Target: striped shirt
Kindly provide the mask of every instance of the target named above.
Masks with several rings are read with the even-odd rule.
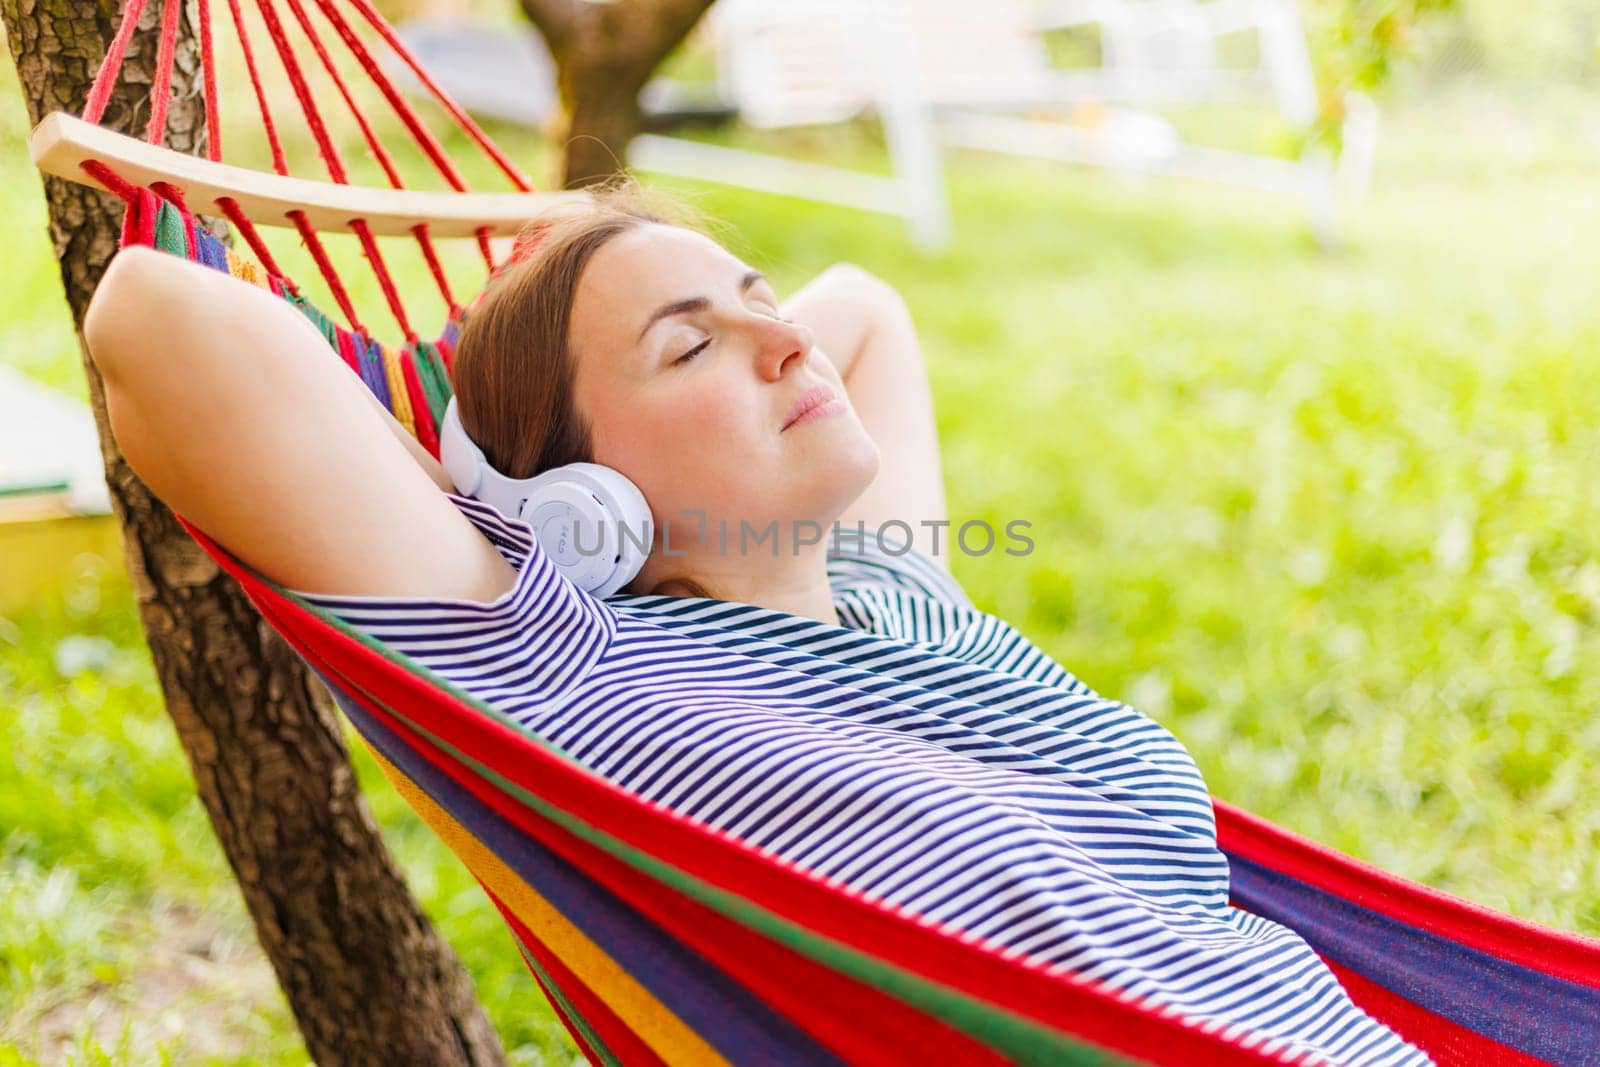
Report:
[[[525,524],[453,493],[450,498],[518,571],[514,587],[494,602],[300,594],[487,703],[606,779],[854,891],[989,943],[1051,972],[1079,974],[1174,1010],[1202,1025],[1247,1033],[1267,1051],[1308,1054],[1344,1064],[1416,1064],[1427,1058],[1353,1005],[1331,973],[1297,934],[1228,905],[1228,867],[1217,846],[1209,792],[1189,754],[1166,729],[1124,704],[1101,697],[1001,620],[976,608],[952,576],[915,548],[848,536],[831,540],[827,566],[838,618],[835,625],[755,605],[701,598],[618,594],[600,601],[560,576]]]

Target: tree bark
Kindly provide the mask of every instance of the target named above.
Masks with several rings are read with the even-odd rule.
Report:
[[[556,64],[559,91],[566,116],[564,185],[572,189],[601,182],[624,170],[627,145],[641,129],[642,115],[638,97],[651,75],[711,5],[712,0],[521,0],[524,11],[542,34]]]
[[[316,677],[258,616],[244,595],[132,473],[109,433],[100,378],[85,353],[84,366],[115,512],[120,520],[144,629],[167,705],[218,838],[238,881],[259,937],[291,1005],[311,1057],[323,1064],[500,1064],[505,1061],[496,1034],[476,1000],[470,978],[410,895],[359,794],[332,703]],[[0,0],[0,8],[33,122],[54,110],[80,111],[99,61],[121,17],[117,0]],[[56,178],[45,178],[52,232],[70,310],[79,329],[90,297],[117,245],[123,204],[112,196]],[[104,125],[142,137],[147,121],[161,5],[151,3],[135,35]],[[180,44],[165,142],[180,151],[202,151],[206,134],[192,10]]]

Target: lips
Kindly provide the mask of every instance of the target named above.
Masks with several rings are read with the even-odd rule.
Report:
[[[786,430],[809,411],[837,398],[834,392],[828,385],[818,385],[803,393],[788,413],[782,429]]]

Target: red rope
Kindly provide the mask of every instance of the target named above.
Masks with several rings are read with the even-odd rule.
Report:
[[[411,134],[414,140],[449,185],[457,191],[467,191],[468,184],[443,147],[385,72],[361,39],[331,0],[314,0],[319,10],[360,64]],[[417,238],[432,270],[437,256],[423,226]],[[435,270],[434,275],[447,304],[454,306],[455,302],[440,271]],[[485,245],[479,244],[485,255],[486,266],[492,267],[492,258]],[[303,19],[302,24],[321,50],[321,43]],[[402,187],[397,176],[390,174],[396,187]],[[299,0],[289,0],[294,5]]]
[[[252,222],[243,212],[235,200],[230,197],[222,197],[216,201],[225,216],[244,238],[261,264],[271,276],[288,280],[276,263],[269,249]]]
[[[475,231],[478,247],[487,267],[491,274],[495,271],[495,266],[490,239],[491,235],[489,227],[482,227]]]
[[[447,279],[428,232],[428,227],[425,222],[413,227],[412,232],[417,238],[428,266],[437,284],[448,309],[447,314],[453,317],[462,312],[453,295]]]
[[[149,188],[159,196],[168,200],[179,210],[180,214],[186,218],[192,217],[192,213],[188,207],[182,190],[166,181],[155,181],[150,184]]]
[[[112,92],[129,43],[143,10],[145,0],[127,0],[120,25],[101,63],[90,89],[82,116],[85,121],[96,124],[100,122]]]
[[[315,230],[310,224],[303,211],[295,210],[288,214],[305,243],[319,270],[353,330],[364,333],[365,329],[360,323],[348,294]]]
[[[400,300],[397,288],[380,253],[366,219],[353,219],[349,224],[360,240],[364,252],[373,270],[392,313],[408,341],[415,342],[417,338]]]
[[[160,196],[170,201],[174,206],[178,208],[181,214],[190,214],[185,197],[180,189],[165,181],[158,181],[150,183],[149,188]]]
[[[219,163],[222,157],[219,106],[220,100],[216,77],[214,52],[209,0],[198,0],[200,45],[204,90],[204,101],[207,135],[207,155],[210,160]]]
[[[392,157],[377,136],[364,112],[354,98],[348,86],[312,24],[301,0],[288,0],[289,8],[312,45],[319,60],[354,117],[365,141],[394,187],[405,188]]]
[[[310,127],[320,154],[332,179],[341,184],[349,184],[341,156],[329,135],[271,0],[256,0],[257,4],[300,106],[301,111]]]
[[[467,182],[443,146],[377,62],[376,57],[331,0],[313,1],[391,106],[424,154],[453,189],[467,191]],[[324,121],[273,0],[255,1],[331,179],[343,185],[350,182],[345,163]],[[418,78],[450,116],[520,190],[531,191],[532,183],[443,90],[412,54],[369,0],[351,0],[359,14]],[[302,0],[287,0],[291,11],[352,114],[370,151],[395,189],[405,187],[396,162],[375,131],[317,31]],[[161,145],[172,92],[172,79],[182,0],[164,0],[147,141]],[[96,75],[83,113],[86,120],[97,123],[102,118],[147,0],[126,0],[122,21]],[[287,156],[274,120],[239,1],[227,0],[277,173],[288,175]],[[199,27],[209,159],[221,161],[221,134],[209,0],[199,0]],[[352,301],[315,228],[301,210],[288,215],[353,330],[363,331]],[[350,221],[390,308],[409,341],[416,341],[396,285],[366,220]],[[252,222],[232,198],[219,198],[218,205],[271,276],[285,277]],[[411,229],[452,318],[461,313],[425,223]],[[85,162],[84,170],[125,200],[135,199],[140,191],[99,162]],[[495,269],[487,227],[476,231],[477,245],[489,270]],[[181,204],[177,191],[166,187],[163,193]]]
[[[172,90],[172,80],[182,0],[165,0],[155,75],[151,88],[151,109],[146,137],[148,143],[160,147],[164,141],[165,123]]]
[[[502,171],[519,191],[533,191],[532,182],[435,81],[404,44],[387,21],[368,0],[349,0],[354,7],[422,83],[451,117]]]
[[[332,180],[348,185],[348,174],[340,154],[328,132],[297,58],[287,37],[272,0],[257,0],[268,30]],[[348,224],[357,235],[392,312],[408,339],[415,336],[399,298],[396,286],[365,220],[355,219]],[[331,263],[303,212],[291,214],[331,289],[338,285],[336,296],[353,329],[361,329],[342,284],[337,284]],[[307,19],[302,26],[320,54],[326,58],[326,53]],[[332,70],[335,82],[343,88],[342,79]],[[346,100],[359,113],[346,89]],[[298,0],[288,0],[292,10],[298,7]]]
[[[377,135],[321,40],[301,0],[288,0],[291,11],[312,45],[323,67],[335,85],[356,121],[365,141],[393,187],[403,189],[405,185],[393,158]],[[409,338],[412,332],[389,277],[387,269],[363,226],[358,235],[393,311]],[[425,226],[418,226],[413,231],[447,305],[454,306],[454,301],[437,265],[437,258]],[[365,63],[370,58],[362,51],[357,51],[357,58]],[[342,19],[335,23],[336,30],[341,29]],[[352,51],[361,48],[357,38]]]
[[[176,208],[184,223],[187,258],[196,259],[198,255],[198,244],[199,240],[197,231],[198,221],[188,207],[181,189],[165,181],[151,182],[149,188],[159,196],[167,200]]]
[[[93,177],[119,198],[130,204],[137,198],[139,191],[138,187],[122,178],[99,160],[87,160],[80,164],[82,169]]]
[[[377,62],[364,43],[330,0],[315,0],[319,9],[385,97],[417,143],[449,185],[457,191],[467,191],[465,179],[442,146]]]
[[[262,85],[250,40],[242,14],[239,0],[228,0],[231,15],[262,119],[264,129],[270,145],[275,171],[283,176],[288,174],[287,160],[275,126],[266,94]]]

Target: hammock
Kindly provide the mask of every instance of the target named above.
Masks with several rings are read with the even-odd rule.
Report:
[[[1289,1061],[1262,1051],[1249,1032],[1227,1032],[1075,976],[1054,974],[824,881],[612,785],[477,700],[252,571],[187,522],[185,526],[323,680],[391,782],[476,876],[514,934],[531,972],[591,1063],[1148,1063],[1186,1065]],[[562,202],[568,194],[532,194],[527,179],[426,75],[368,0],[347,0],[350,10],[412,69],[452,119],[512,183],[515,194],[474,194],[333,0],[313,1],[453,192],[410,192],[298,0],[285,1],[394,189],[353,188],[272,0],[255,0],[332,183],[291,178],[237,0],[229,4],[278,175],[262,175],[222,165],[208,0],[198,0],[210,160],[197,160],[161,147],[181,3],[165,0],[147,143],[97,128],[145,0],[130,0],[81,118],[49,116],[33,134],[34,159],[48,172],[115,191],[127,202],[122,244],[152,246],[272,289],[304,312],[378,399],[436,455],[438,425],[449,394],[453,339],[462,315],[431,242],[435,236],[473,237],[492,271],[491,239]],[[1215,800],[1219,844],[1229,858],[1233,904],[1295,930],[1323,957],[1358,1005],[1444,1064],[1600,1063],[1600,943],[1522,922],[1398,878],[1285,831]],[[320,239],[318,227],[353,231],[405,339],[398,347],[377,342],[364,326]],[[403,234],[415,239],[449,311],[439,339],[424,342],[413,329],[375,236]],[[257,221],[295,227],[345,318],[342,325],[312,305],[280,269],[254,226]],[[190,203],[226,216],[260,261],[243,260],[196,221]]]

